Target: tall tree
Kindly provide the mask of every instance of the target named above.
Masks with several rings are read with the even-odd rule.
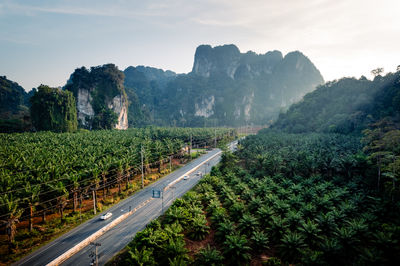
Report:
[[[77,130],[77,114],[75,102],[75,99],[72,93],[67,91],[63,91],[57,88],[52,88],[45,85],[39,86],[37,92],[30,98],[31,106],[31,114],[32,122],[36,130],[45,130],[59,132],[71,132]]]

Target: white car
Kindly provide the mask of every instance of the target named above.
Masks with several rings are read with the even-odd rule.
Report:
[[[100,218],[100,219],[105,220],[111,217],[112,215],[112,213],[111,212],[107,212],[107,213],[102,215]]]
[[[186,175],[185,175],[183,178],[183,180],[186,180],[190,177]]]

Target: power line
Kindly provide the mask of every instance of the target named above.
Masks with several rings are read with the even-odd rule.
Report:
[[[101,187],[99,187],[95,190],[98,190],[114,184],[120,181],[121,180],[114,180],[110,182],[109,182]],[[62,196],[56,196],[58,197],[52,198],[43,202],[38,202],[38,205],[46,203],[57,199]],[[157,163],[161,163],[165,160],[163,159],[150,163],[149,163],[144,166],[151,166]],[[99,177],[94,177],[90,179],[85,179],[78,182],[79,183],[87,182],[95,179]],[[24,190],[26,188],[20,188],[22,189],[17,189],[12,191],[4,192],[0,195],[2,195],[13,192],[14,191]],[[50,193],[51,192],[56,191],[59,189],[55,189],[53,190],[47,191],[43,193],[40,193],[38,196]],[[94,184],[91,184],[83,188],[80,188],[81,191],[92,186]],[[118,175],[118,173],[111,176],[108,176],[107,179],[114,177]],[[4,217],[12,213],[10,212],[0,216],[0,217]],[[75,185],[77,184],[72,184],[65,186],[65,188],[67,188]],[[113,168],[115,169],[108,170],[110,171],[121,170],[118,168]],[[46,183],[44,182],[42,183],[33,185],[33,186],[37,186]],[[136,169],[137,166],[133,166],[129,168],[132,169]],[[127,173],[120,178],[123,178],[125,177],[129,174]],[[207,144],[207,142],[199,142],[197,143]],[[27,207],[22,210],[26,210],[30,208],[31,207]],[[22,200],[29,199],[29,197],[27,197],[22,199]],[[174,155],[178,155],[176,154],[169,154],[169,156]],[[7,204],[3,204],[2,203],[1,207]],[[52,181],[48,181],[50,182],[54,182],[54,180]],[[63,180],[61,179],[60,179],[56,181]],[[70,201],[68,198],[67,202]]]

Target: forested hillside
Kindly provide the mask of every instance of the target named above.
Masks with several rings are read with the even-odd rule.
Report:
[[[358,79],[352,78],[345,78],[327,83],[319,87],[314,91],[304,96],[302,101],[292,105],[286,113],[280,114],[279,118],[273,126],[273,128],[295,133],[308,132],[318,132],[359,133],[370,124],[386,117],[390,117],[394,122],[400,122],[400,71],[394,73],[390,73],[383,77],[378,75],[373,81],[362,78]]]
[[[30,94],[26,93],[24,89],[15,82],[9,80],[4,76],[0,76],[0,132],[20,132],[24,131],[29,130],[31,126],[29,114],[29,105],[30,107],[29,99],[33,94],[33,90]]]
[[[163,71],[163,70],[150,67],[139,66],[135,67],[130,66],[124,70],[125,77],[124,84],[130,103],[129,107],[128,118],[130,126],[140,126],[152,124],[167,124],[164,122],[155,118],[155,113],[160,111],[159,103],[162,99],[162,95],[166,94],[165,90],[167,83],[176,78],[176,73],[169,71]]]

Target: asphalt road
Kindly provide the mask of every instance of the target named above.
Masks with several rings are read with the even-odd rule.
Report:
[[[118,217],[132,209],[138,209],[132,214],[98,238],[96,242],[101,244],[98,248],[98,253],[99,265],[103,265],[130,242],[138,231],[142,230],[148,223],[159,216],[172,204],[173,200],[182,196],[198,182],[202,175],[196,175],[199,170],[202,174],[210,172],[212,166],[219,162],[221,153],[220,149],[215,149],[188,164],[149,186],[139,191],[132,196],[105,211],[113,213],[112,217],[106,220],[101,220],[100,217],[104,212],[91,219],[17,262],[16,265],[46,265],[73,247],[78,243],[93,234]],[[89,255],[94,250],[94,246],[88,245],[63,263],[61,265],[90,265],[91,259]],[[153,190],[163,190],[168,185],[162,198],[153,198]],[[197,167],[199,167],[190,174],[188,179],[184,180],[182,177],[185,173]],[[169,187],[168,184],[178,179],[178,181]],[[231,143],[230,147],[232,150],[236,143]],[[148,200],[150,200],[143,207],[142,203]],[[209,160],[212,156],[216,156],[213,159]]]

